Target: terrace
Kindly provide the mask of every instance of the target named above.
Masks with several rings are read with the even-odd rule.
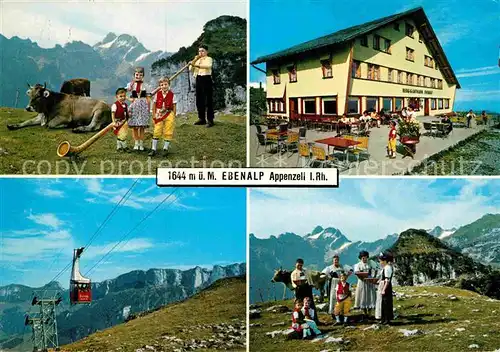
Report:
[[[409,156],[408,150],[398,141],[397,155],[396,159],[390,159],[386,157],[386,149],[389,129],[388,125],[366,127],[357,119],[352,119],[345,124],[336,119],[327,120],[310,118],[302,121],[300,117],[292,119],[290,123],[280,121],[278,117],[268,116],[264,123],[270,125],[271,129],[266,131],[266,126],[260,126],[261,133],[259,137],[256,125],[250,126],[250,165],[256,167],[337,167],[342,175],[387,175],[402,174],[408,172],[428,158],[453,146],[460,142],[465,140],[489,127],[478,120],[472,122],[471,128],[465,128],[465,120],[460,117],[452,117],[453,131],[448,135],[439,132],[439,118],[435,116],[427,116],[417,117],[420,127],[420,138],[413,157]]]

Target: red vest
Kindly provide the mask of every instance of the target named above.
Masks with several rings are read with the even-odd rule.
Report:
[[[167,93],[166,97],[164,97],[162,92],[161,90],[156,93],[156,107],[157,109],[161,109],[163,108],[167,110],[173,110],[173,98],[174,96],[172,91],[170,89]]]
[[[391,128],[389,134],[389,139],[395,139],[396,137],[396,130],[395,128]]]
[[[121,103],[117,101],[113,104],[116,106],[115,119],[118,121],[123,122],[119,126],[115,127],[113,133],[117,136],[120,129],[125,121],[123,120],[128,120],[128,107],[126,103]]]
[[[118,120],[128,119],[128,107],[126,103],[121,103],[118,101],[117,101],[114,103],[116,107],[115,118]]]
[[[346,281],[345,286],[342,285],[342,282],[339,282],[337,288],[337,301],[342,301],[341,296],[344,295],[347,297],[350,295],[350,290],[349,285]]]
[[[169,90],[164,98],[163,94],[161,90],[156,93],[156,101],[155,105],[158,112],[162,109],[168,110],[167,111],[167,112],[161,116],[158,117],[154,116],[153,119],[155,123],[161,122],[162,121],[168,116],[171,111],[173,111],[174,106],[174,102],[173,101],[174,96],[173,91]]]

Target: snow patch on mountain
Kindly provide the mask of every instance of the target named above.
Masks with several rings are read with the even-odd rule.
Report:
[[[117,38],[113,39],[113,40],[109,42],[104,44],[98,45],[99,48],[107,49],[111,48],[111,47],[115,41],[119,38]]]
[[[339,253],[341,252],[348,247],[354,243],[352,242],[349,242],[345,243],[335,250]]]
[[[135,63],[136,62],[140,61],[144,59],[149,55],[152,53],[148,52],[145,52],[147,53],[144,53],[140,55],[135,59]],[[157,56],[159,57],[163,54],[161,53]]]
[[[455,234],[455,230],[444,230],[440,236],[437,238],[441,239],[451,236],[454,232]]]

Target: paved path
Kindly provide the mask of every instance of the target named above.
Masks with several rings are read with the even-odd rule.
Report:
[[[430,156],[444,150],[469,137],[487,128],[482,125],[475,125],[473,121],[472,128],[455,127],[451,135],[447,138],[433,137],[422,135],[420,139],[414,159],[407,157],[403,159],[403,154],[398,154],[396,159],[388,159],[386,156],[386,149],[389,127],[384,125],[379,128],[372,128],[369,139],[369,148],[370,158],[367,160],[363,160],[358,163],[353,163],[351,168],[340,173],[344,175],[387,175],[402,174],[414,167]],[[258,141],[256,135],[256,130],[255,126],[250,126],[250,165],[253,167],[296,167],[298,163],[298,153],[290,154],[282,156],[274,155],[267,153],[263,155],[263,148],[259,148],[259,156],[256,155]],[[308,130],[306,136],[307,142],[312,142],[319,139],[334,136],[336,132],[324,132],[312,130]],[[421,122],[429,122],[438,118],[426,116],[416,118]],[[421,125],[421,133],[425,132]],[[298,130],[297,127],[292,130]]]

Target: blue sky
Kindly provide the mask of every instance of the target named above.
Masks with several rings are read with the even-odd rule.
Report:
[[[108,32],[113,32],[118,35],[125,33],[136,36],[139,41],[148,49],[152,51],[158,50],[176,52],[182,46],[190,46],[203,31],[203,26],[209,21],[221,15],[230,15],[247,18],[247,0],[168,1],[163,0],[133,1],[108,0],[104,1],[75,0],[67,1],[39,0],[35,1],[0,1],[1,5],[2,18],[0,32],[7,37],[16,36],[23,38],[29,38],[45,48],[54,47],[56,43],[62,45],[68,42],[78,40],[93,45],[102,40]]]
[[[354,2],[346,0],[298,0],[293,2],[293,7],[287,0],[252,0],[250,4],[250,62],[260,56],[272,53],[315,38],[332,33],[338,30],[417,7],[422,6],[441,43],[462,88],[457,93],[455,110],[470,109],[486,109],[500,111],[500,70],[498,66],[500,38],[500,0],[381,0],[376,2],[365,0]],[[263,74],[251,67],[250,74],[250,82],[266,81]],[[270,20],[277,17],[276,21]]]
[[[39,286],[46,283],[71,261],[72,249],[85,245],[117,203],[133,183],[133,179],[0,179],[1,201],[0,287],[11,283]],[[130,236],[130,241],[117,249],[90,273],[89,277],[94,281],[112,278],[135,269],[166,268],[188,269],[197,265],[210,268],[215,264],[224,265],[246,261],[246,190],[238,188],[181,188],[168,200]],[[92,266],[151,210],[156,207],[173,189],[155,187],[155,179],[141,179],[132,190],[132,195],[118,210],[81,258],[81,271],[84,276]],[[69,270],[58,279],[63,286],[68,286],[70,272]]]
[[[251,189],[250,194],[250,232],[261,238],[266,238],[286,232],[291,232],[301,235],[305,235],[318,225],[338,228],[352,241],[373,241],[394,233],[399,233],[409,228],[429,229],[440,226],[446,229],[466,225],[489,213],[500,213],[500,179],[470,178],[392,178],[342,178],[338,189]]]

